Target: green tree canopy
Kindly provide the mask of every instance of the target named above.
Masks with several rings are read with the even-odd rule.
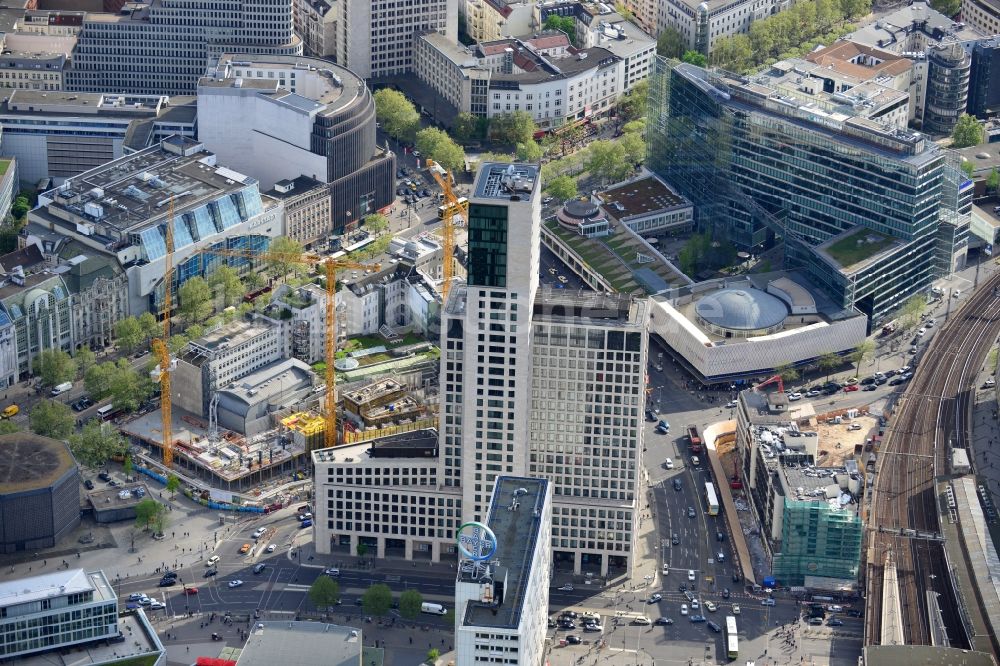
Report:
[[[577,196],[578,190],[577,184],[575,179],[568,175],[560,175],[550,180],[547,184],[545,189],[550,195],[559,200],[568,200]]]
[[[657,54],[664,57],[671,58],[679,58],[684,54],[688,47],[688,41],[678,29],[673,26],[668,26],[661,33],[657,39]]]
[[[997,193],[1000,189],[1000,173],[996,167],[993,167],[985,181],[987,192]]]
[[[59,349],[43,349],[37,356],[34,364],[36,373],[40,378],[43,385],[53,386],[72,381],[76,375],[76,362],[65,352]]]
[[[490,120],[489,131],[490,139],[498,144],[515,145],[533,140],[537,127],[531,115],[525,111],[516,111],[495,116]]]
[[[384,131],[397,140],[410,141],[418,130],[420,122],[419,113],[413,104],[400,91],[384,88],[375,93],[376,116]]]
[[[171,495],[171,496],[175,495],[177,491],[180,487],[180,479],[174,474],[170,474],[167,478],[167,482],[165,488]]]
[[[775,374],[780,376],[784,382],[791,382],[797,380],[801,374],[799,372],[795,367],[788,363],[784,363],[775,368]]]
[[[363,219],[363,225],[371,234],[378,235],[389,229],[389,219],[383,215],[376,213],[367,215]]]
[[[591,143],[588,149],[589,155],[586,164],[586,170],[605,183],[620,181],[632,171],[634,165],[629,163],[628,156],[622,142],[616,142],[605,140],[599,140]]]
[[[390,588],[384,584],[372,584],[365,592],[362,598],[362,607],[365,613],[374,616],[383,616],[389,611],[392,605],[392,593]]]
[[[90,397],[96,400],[101,400],[108,395],[110,391],[111,375],[114,371],[114,364],[110,362],[99,364],[93,366],[87,370],[84,376],[84,385]]]
[[[859,344],[851,353],[849,357],[852,362],[856,364],[855,376],[860,375],[860,368],[863,362],[873,354],[875,350],[875,341],[868,339],[866,339]]]
[[[707,58],[700,52],[693,50],[686,50],[681,59],[683,62],[701,67],[707,66]]]
[[[73,413],[66,404],[51,400],[42,400],[31,409],[29,419],[31,428],[34,433],[43,436],[61,440],[67,439],[73,431],[75,419]]]
[[[619,101],[619,111],[622,118],[626,122],[645,117],[647,109],[649,86],[649,79],[644,79],[633,86],[631,90]]]
[[[625,123],[622,127],[623,134],[637,134],[641,136],[645,135],[646,122],[644,118],[641,118]]]
[[[140,322],[133,316],[129,316],[117,321],[114,328],[116,341],[119,347],[123,349],[126,353],[131,353],[138,349],[145,337]]]
[[[337,604],[340,597],[340,592],[338,583],[326,575],[320,575],[310,587],[308,595],[311,603],[317,609],[325,612]]]
[[[930,6],[937,11],[949,17],[953,17],[957,15],[961,8],[961,0],[930,0]]]
[[[166,511],[166,507],[162,504],[151,498],[147,497],[139,502],[135,507],[136,515],[135,526],[145,531],[154,525],[158,516]]]
[[[245,293],[245,288],[238,272],[230,266],[224,264],[217,267],[211,274],[209,278],[209,285],[222,300],[223,307],[228,307],[237,304]]]
[[[179,306],[178,310],[187,322],[192,323],[202,322],[212,313],[212,289],[206,280],[200,276],[194,276],[185,281],[178,290]],[[137,330],[141,331],[136,323]]]
[[[534,140],[517,144],[515,152],[519,161],[531,163],[538,162],[541,158],[543,152],[541,146]]]
[[[461,112],[456,117],[451,129],[451,134],[458,143],[465,143],[482,140],[485,136],[485,133],[488,123],[486,119],[474,115],[468,112]]]
[[[161,336],[163,331],[163,327],[161,323],[157,321],[156,316],[147,311],[138,316],[138,320],[144,339],[148,340]]]
[[[87,466],[94,467],[101,465],[115,455],[124,454],[128,447],[126,440],[108,424],[97,420],[92,420],[84,425],[82,431],[72,434],[69,438],[71,450],[77,460]]]
[[[927,300],[924,295],[918,294],[907,299],[899,308],[894,315],[904,328],[913,328],[920,320],[927,307]]]
[[[464,171],[465,165],[465,152],[446,132],[436,128],[425,128],[416,133],[416,147],[423,154],[454,173]]]
[[[739,34],[720,38],[714,42],[710,59],[712,63],[724,69],[738,73],[746,71],[754,61],[753,52],[750,39],[747,35]]]
[[[646,145],[642,134],[631,132],[624,135],[618,140],[624,151],[627,164],[632,167],[641,163],[645,159],[646,153]]]
[[[303,270],[304,266],[301,261],[304,250],[303,246],[297,241],[286,236],[280,236],[271,241],[268,250],[267,269],[270,275],[274,277],[284,276],[292,272],[299,272]]]
[[[985,135],[983,127],[975,117],[968,114],[962,114],[958,119],[952,135],[954,148],[962,148],[975,146],[983,142]]]
[[[566,34],[573,45],[577,46],[576,29],[576,22],[574,18],[569,16],[565,17],[554,14],[550,14],[546,19],[544,23],[544,29],[549,30],[557,30]]]
[[[183,334],[174,334],[168,341],[168,348],[172,354],[177,354],[188,344],[189,338]]]
[[[16,423],[8,419],[0,420],[0,435],[13,434],[21,431]]]
[[[130,366],[127,360],[121,359],[113,366],[113,370],[109,374],[108,392],[114,406],[127,412],[134,412],[139,405],[150,397],[154,389],[154,384],[148,376],[142,375]]]
[[[399,599],[399,607],[400,615],[407,619],[413,619],[419,616],[422,608],[423,598],[420,592],[415,589],[407,589],[402,592]]]
[[[87,371],[96,364],[96,357],[93,351],[86,344],[76,351],[75,359],[79,378],[84,377]]]
[[[826,352],[817,359],[817,367],[824,372],[827,377],[828,378],[831,371],[840,366],[843,361],[838,354],[831,352]]]

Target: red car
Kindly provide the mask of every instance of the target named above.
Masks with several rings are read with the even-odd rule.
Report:
[[[195,587],[188,587],[190,588],[185,588],[184,593],[186,595],[194,595],[198,594],[198,589]]]
[[[857,391],[859,390],[859,386],[855,384],[856,385],[849,385],[844,387],[844,392],[850,392]]]

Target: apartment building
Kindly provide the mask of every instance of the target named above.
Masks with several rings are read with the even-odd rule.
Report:
[[[546,644],[551,568],[551,550],[549,546],[552,520],[552,484],[544,479],[504,476],[497,479],[485,525],[489,532],[478,526],[464,526],[459,538],[466,552],[460,554],[455,590],[456,658],[459,664],[516,664],[524,666],[543,666],[546,662]],[[496,551],[489,557],[489,549]]]
[[[458,0],[413,0],[404,6],[391,2],[372,2],[368,0],[345,0],[341,3],[336,42],[337,52],[336,62],[362,78],[369,79],[405,75],[415,69],[414,36],[430,31],[441,33],[452,44],[458,43]]]
[[[137,94],[186,95],[194,94],[199,79],[204,75],[207,64],[226,53],[302,55],[303,44],[293,31],[292,0],[254,0],[250,2],[223,0],[211,3],[175,3],[162,0],[153,0],[149,3],[128,5],[119,13],[87,13],[72,56],[72,68],[66,72],[66,89],[73,91],[108,91]]]
[[[535,20],[535,3],[524,0],[462,0],[461,16],[464,20],[465,32],[475,42],[493,41],[508,37],[528,35],[539,27]]]
[[[315,244],[325,245],[329,241],[333,222],[330,192],[323,182],[301,175],[295,178],[276,181],[272,189],[267,191],[266,195],[283,202],[285,217],[285,235],[301,243],[304,248],[310,248]]]
[[[764,19],[791,6],[790,0],[664,0],[656,4],[656,35],[669,28],[674,28],[685,38],[688,48],[709,55],[718,39],[729,36],[748,33],[753,21]]]
[[[978,42],[973,48],[971,60],[970,78],[968,102],[968,113],[982,119],[1000,116],[1000,34],[989,39]]]
[[[63,89],[63,74],[69,63],[67,55],[63,53],[39,53],[4,51],[0,56],[0,88],[9,88],[25,90],[58,91]]]
[[[52,178],[56,186],[66,179],[120,158],[128,152],[143,150],[172,135],[196,137],[196,109],[195,97],[143,95],[111,95],[100,93],[41,92],[33,90],[14,90],[0,105],[0,125],[3,131],[3,149],[5,154],[15,156],[20,166],[21,177],[25,182],[36,183],[45,178]]]
[[[1000,0],[963,0],[961,6],[961,17],[963,21],[985,35],[1000,35]]]
[[[336,45],[337,15],[335,4],[326,0],[293,0],[293,20],[296,34],[302,40],[305,54],[311,56],[325,58],[335,57],[337,52]]]

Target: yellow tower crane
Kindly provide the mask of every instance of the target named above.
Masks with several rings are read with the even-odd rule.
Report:
[[[168,468],[172,465],[173,454],[171,400],[171,380],[170,376],[176,365],[176,359],[171,359],[168,343],[171,333],[173,258],[174,245],[173,240],[174,205],[172,196],[169,202],[167,222],[166,226],[163,312],[163,336],[152,341],[152,347],[154,354],[158,360],[158,364],[151,374],[153,380],[159,382],[161,389],[161,419],[163,465]]]
[[[325,345],[326,382],[325,397],[325,422],[324,445],[328,448],[336,445],[336,394],[335,390],[336,330],[336,274],[340,269],[380,270],[380,264],[367,265],[342,258],[323,257],[312,253],[297,254],[297,253],[261,252],[228,249],[211,249],[205,248],[203,253],[221,256],[278,261],[284,263],[300,263],[312,266],[321,266],[326,278]]]
[[[443,270],[442,295],[442,303],[446,303],[454,272],[454,252],[455,248],[454,231],[454,216],[459,215],[466,223],[468,219],[468,203],[460,203],[452,188],[452,173],[437,164],[429,158],[426,162],[429,171],[442,190],[444,197],[444,203],[446,212],[442,221]],[[444,176],[439,172],[444,169]]]

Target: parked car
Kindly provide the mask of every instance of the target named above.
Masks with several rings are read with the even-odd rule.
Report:
[[[865,391],[873,391],[877,390],[877,384],[873,383],[864,387],[862,390]]]
[[[648,409],[644,412],[648,421],[653,422],[657,422],[657,417],[655,413],[652,409]],[[550,269],[550,272],[554,272],[554,269]]]
[[[803,396],[802,393],[798,392],[794,392],[787,394],[788,401],[796,401],[801,400]]]
[[[859,387],[855,384],[856,385],[849,385],[844,387],[843,391],[846,392],[851,392],[858,391]]]
[[[87,490],[93,490],[95,486],[95,485],[92,480],[88,479],[84,480],[84,485]]]
[[[148,610],[159,610],[167,608],[162,602],[153,600],[148,606]]]
[[[671,458],[667,457],[663,464],[664,468],[670,470],[674,468],[674,464]]]
[[[582,643],[582,639],[578,636],[571,634],[564,637],[568,644],[578,644]]]
[[[599,624],[594,623],[584,624],[583,631],[588,632],[603,632],[603,626]]]

